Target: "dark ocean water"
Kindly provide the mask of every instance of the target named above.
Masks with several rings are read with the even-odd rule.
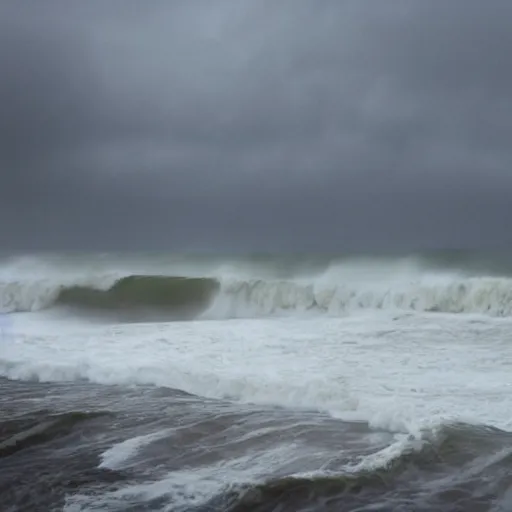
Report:
[[[0,500],[4,511],[69,510],[169,510],[197,512],[230,511],[471,511],[510,510],[510,491],[512,483],[512,434],[495,429],[461,424],[448,425],[420,447],[416,444],[382,467],[348,471],[364,458],[385,448],[392,440],[392,433],[371,429],[364,422],[343,422],[314,411],[296,411],[207,400],[164,388],[101,386],[88,383],[44,384],[1,380],[2,420],[0,424]],[[257,481],[244,480],[251,459],[240,464],[240,481],[222,483],[222,466],[253,453],[255,464],[260,454],[274,454],[277,460],[284,447],[287,461],[279,461],[278,468],[261,475]],[[188,474],[220,464],[220,469],[212,472],[210,489],[195,488],[186,477],[168,480],[167,475],[180,470]],[[136,450],[128,446],[106,456],[112,447],[141,436],[151,437]],[[151,482],[160,482],[161,488],[151,490]],[[229,471],[229,478],[237,473],[235,464]],[[306,474],[321,467],[323,474]],[[206,496],[211,488],[218,488],[211,496]],[[194,492],[199,503],[194,506]],[[130,492],[115,492],[132,488]]]

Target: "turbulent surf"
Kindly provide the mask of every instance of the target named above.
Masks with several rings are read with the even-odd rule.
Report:
[[[203,257],[159,255],[54,255],[10,256],[0,260],[0,502],[12,512],[20,510],[206,512],[417,511],[502,511],[511,509],[510,477],[512,422],[510,387],[512,312],[512,268],[507,257],[444,254],[401,257]]]
[[[285,274],[282,260],[268,261],[249,260],[227,265],[209,265],[192,259],[166,262],[125,262],[118,266],[111,260],[82,264],[70,258],[62,270],[58,261],[48,258],[33,262],[30,274],[24,272],[26,265],[10,261],[0,274],[0,308],[5,312],[35,311],[63,306],[92,311],[133,311],[158,313],[165,319],[261,317],[283,314],[320,314],[341,315],[360,310],[392,310],[451,313],[471,313],[502,317],[512,316],[512,278],[493,269],[487,272],[468,265],[441,264],[418,258],[396,259],[337,259],[308,263],[293,262]]]

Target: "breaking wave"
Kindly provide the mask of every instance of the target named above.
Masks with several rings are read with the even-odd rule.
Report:
[[[411,281],[404,283],[360,283],[312,282],[252,280],[223,280],[212,278],[204,278],[130,275],[114,281],[111,285],[102,289],[101,285],[57,285],[43,281],[37,282],[14,282],[0,283],[0,307],[5,312],[37,311],[58,305],[93,310],[159,310],[181,318],[196,317],[200,315],[210,318],[230,318],[273,315],[283,313],[303,312],[343,314],[358,310],[373,309],[452,313],[472,313],[503,317],[512,316],[512,279],[488,278],[477,278]]]
[[[310,474],[300,474],[268,479],[261,483],[252,483],[229,489],[213,498],[208,504],[212,509],[239,512],[246,510],[264,511],[279,503],[279,510],[371,510],[365,506],[368,502],[381,503],[387,506],[370,508],[374,510],[411,510],[410,502],[403,503],[403,509],[394,499],[399,488],[405,497],[422,496],[424,503],[420,510],[469,510],[476,500],[486,504],[496,502],[498,496],[503,495],[509,487],[508,469],[511,462],[510,433],[489,427],[460,424],[444,424],[422,442],[401,451],[394,458],[385,460],[383,464],[355,471],[321,471]]]
[[[29,282],[9,282],[0,284],[0,297],[2,309],[6,312],[38,311],[56,306],[63,306],[94,310],[158,309],[183,315],[195,315],[206,308],[219,289],[220,284],[216,279],[142,275],[132,275],[116,279],[99,279],[93,284],[79,284],[60,285],[53,282],[44,280]]]
[[[114,285],[106,290],[98,290],[90,287],[80,286],[67,287],[60,290],[54,303],[63,305],[106,310],[111,309],[138,308],[153,308],[164,309],[185,315],[194,315],[205,309],[221,285],[217,280],[202,278],[152,276],[129,276],[116,281]]]
[[[0,265],[0,312],[29,312],[64,306],[86,311],[159,311],[168,319],[213,318],[239,318],[302,313],[342,315],[359,310],[395,310],[425,312],[484,314],[497,317],[512,316],[512,277],[481,273],[475,274],[449,268],[433,268],[418,260],[403,260],[390,261],[359,261],[337,262],[306,272],[296,272],[291,265],[288,273],[262,272],[260,268],[239,265],[226,270],[226,266],[208,267],[204,264],[172,265],[168,268],[149,266],[118,269],[114,259],[109,267],[99,268],[89,262],[67,268],[56,264],[51,269],[31,263],[16,267],[14,271]]]
[[[335,315],[348,313],[352,311],[372,309],[385,310],[400,310],[426,312],[488,314],[492,316],[512,316],[512,279],[488,278],[432,279],[428,278],[403,282],[332,282],[324,280],[316,283],[301,283],[290,281],[278,281],[272,282],[260,280],[231,282],[224,285],[211,311],[214,316],[231,317],[258,315],[264,316],[287,311],[308,311],[329,313]]]
[[[510,316],[512,312],[512,279],[478,278],[442,283],[415,282],[388,287],[378,286],[374,288],[345,283],[320,285],[287,281],[239,280],[223,283],[213,278],[200,278],[134,275],[119,279],[108,289],[81,285],[48,287],[43,283],[4,283],[0,290],[3,310],[8,312],[41,310],[56,305],[62,305],[101,310],[132,308],[157,308],[178,314],[195,315],[205,312],[210,316],[223,318],[253,316],[265,316],[288,311],[311,311],[337,313],[366,309],[397,309],[415,311],[455,313],[482,313],[494,316]]]

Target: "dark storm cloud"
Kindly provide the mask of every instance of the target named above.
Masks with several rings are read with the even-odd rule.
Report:
[[[452,0],[445,2],[395,0],[391,2],[276,0],[141,2],[54,2],[4,3],[0,8],[0,124],[3,185],[0,189],[2,224],[0,241],[10,246],[109,247],[229,248],[334,250],[347,247],[492,245],[512,243],[506,222],[512,213],[512,148],[512,72],[510,66],[512,4],[508,1]]]

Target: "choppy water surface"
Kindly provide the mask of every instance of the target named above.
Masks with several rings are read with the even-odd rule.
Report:
[[[417,258],[276,262],[265,260],[233,261],[181,258],[51,257],[6,258],[0,266],[0,297],[3,310],[0,340],[0,501],[4,510],[131,511],[284,511],[395,510],[500,511],[512,510],[512,380],[511,376],[512,288],[498,264],[485,273],[483,263],[426,262]]]

